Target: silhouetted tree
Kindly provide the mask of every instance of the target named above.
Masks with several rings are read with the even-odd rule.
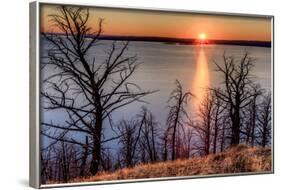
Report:
[[[184,92],[182,86],[178,80],[176,80],[176,88],[171,92],[170,97],[168,101],[169,104],[170,102],[168,116],[166,121],[167,127],[167,131],[170,138],[171,144],[171,159],[174,160],[176,159],[176,139],[177,139],[176,135],[179,130],[185,131],[184,130],[185,120],[187,116],[186,108],[187,102],[188,97],[193,95],[189,92]]]
[[[194,129],[189,126],[188,126],[179,134],[177,134],[176,145],[176,158],[189,158],[192,156],[193,152],[193,142],[195,134]]]
[[[210,153],[213,124],[213,114],[214,110],[215,102],[214,96],[207,92],[203,100],[199,106],[199,111],[198,115],[199,117],[198,121],[191,121],[190,124],[194,129],[195,130],[198,137],[198,140],[196,144],[196,148],[198,149],[200,155],[207,155]]]
[[[63,182],[66,183],[67,183],[70,178],[71,173],[70,170],[71,165],[72,161],[71,148],[68,144],[62,141],[63,142],[60,142],[56,152],[57,153],[55,158],[57,159],[59,172],[58,171],[59,178],[58,180]]]
[[[114,157],[109,148],[103,148],[102,152],[101,163],[102,167],[104,171],[112,171],[114,166],[114,159],[115,161]]]
[[[224,148],[227,135],[227,131],[226,129],[227,125],[225,122],[225,106],[221,100],[217,97],[215,93],[212,91],[207,90],[203,100],[199,106],[198,113],[198,119],[189,120],[189,125],[194,129],[196,137],[195,147],[200,155],[208,155],[212,150],[212,153],[216,153],[220,145],[221,152]]]
[[[223,88],[218,88],[212,89],[220,100],[226,104],[228,104],[228,113],[231,120],[231,145],[239,144],[240,140],[241,124],[241,110],[250,104],[252,97],[256,95],[253,93],[253,89],[254,83],[253,84],[251,73],[253,66],[254,58],[250,57],[248,52],[245,52],[243,56],[240,60],[236,60],[233,56],[226,56],[226,54],[223,55],[223,62],[224,63],[220,64],[215,61],[214,62],[217,68],[217,71],[222,74],[223,78]]]
[[[42,149],[40,153],[41,165],[41,182],[45,184],[47,180],[52,180],[52,168],[51,170],[52,166],[51,159],[52,147],[48,147],[47,149],[43,150]]]
[[[137,162],[141,162],[145,163],[150,162],[154,162],[158,160],[157,141],[158,143],[158,124],[155,120],[152,114],[146,107],[142,107],[140,113],[136,115],[136,117],[128,121],[123,119],[118,126],[119,133],[122,135],[119,140],[120,147],[119,156],[126,167],[131,167],[137,163]]]
[[[191,154],[193,150],[192,143],[194,135],[194,132],[192,128],[188,128],[185,134],[184,139],[186,147],[186,154],[185,152],[186,158],[190,158],[191,156]]]
[[[52,69],[51,75],[43,77],[43,87],[41,93],[43,101],[43,107],[47,110],[62,110],[68,117],[64,124],[57,124],[50,122],[42,122],[41,125],[53,129],[48,132],[45,130],[40,133],[55,141],[59,141],[74,144],[84,148],[85,143],[75,139],[68,135],[74,132],[89,137],[88,150],[91,153],[90,172],[94,175],[98,172],[101,160],[101,154],[102,144],[111,140],[119,138],[118,136],[107,139],[103,139],[103,132],[105,127],[102,122],[107,119],[111,125],[111,114],[118,109],[136,101],[141,101],[141,98],[153,92],[151,91],[144,91],[137,85],[128,81],[135,71],[138,65],[136,55],[130,56],[125,53],[128,48],[128,42],[114,42],[106,53],[106,58],[102,61],[97,62],[92,49],[98,44],[99,36],[103,32],[102,27],[103,19],[99,20],[98,27],[96,31],[88,25],[90,16],[89,9],[84,7],[77,7],[61,6],[57,8],[57,13],[49,15],[50,19],[56,33],[42,33],[43,37],[48,43],[50,47],[47,55],[42,57],[42,69]],[[51,133],[54,129],[58,129],[56,137]]]
[[[223,113],[225,110],[225,106],[221,100],[214,95],[214,100],[213,117],[213,131],[212,129],[213,137],[213,153],[216,153],[217,151],[218,142],[220,133],[225,133],[224,128],[223,130],[223,125],[227,125],[223,121],[224,114]],[[222,134],[223,137],[226,134]],[[212,93],[211,91],[210,93]]]
[[[232,129],[231,131],[231,121],[228,114],[224,112],[222,114],[222,123],[219,135],[220,151],[221,152],[227,148],[231,143],[230,144],[229,139],[231,140],[231,135],[232,137],[231,133]]]
[[[243,112],[244,120],[246,120],[245,124],[245,128],[247,128],[241,133],[244,133],[246,136],[246,141],[247,145],[248,143],[253,147],[255,143],[256,131],[257,124],[258,106],[258,99],[261,94],[262,94],[262,90],[260,86],[258,85],[257,85],[253,87],[253,96],[250,101],[249,105],[244,109],[247,109]]]
[[[133,119],[129,121],[125,120],[121,120],[118,126],[118,129],[120,133],[125,134],[121,136],[119,140],[120,150],[119,152],[120,158],[123,164],[127,167],[131,167],[135,164],[136,160],[136,150],[137,144],[139,140],[141,131],[141,127],[135,119]]]
[[[270,144],[271,142],[271,93],[267,93],[269,94],[264,95],[259,109],[258,120],[257,134],[258,140],[258,144],[263,147]]]
[[[89,143],[88,136],[86,136],[85,139],[85,144],[83,146],[83,150],[81,159],[80,170],[80,174],[79,174],[82,178],[85,174],[85,172],[87,161],[87,160],[89,153]]]
[[[163,135],[160,139],[162,144],[161,145],[162,160],[165,161],[167,161],[168,157],[168,148],[169,150],[168,145],[168,130],[164,131]]]
[[[158,156],[157,145],[159,129],[158,128],[158,124],[155,119],[153,115],[146,107],[142,107],[141,114],[139,114],[140,119],[141,118],[144,118],[143,126],[142,126],[140,142],[142,144],[141,147],[143,149],[142,154],[147,154],[150,162],[154,162],[158,160]]]

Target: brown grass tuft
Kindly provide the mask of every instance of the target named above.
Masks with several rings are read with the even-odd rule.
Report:
[[[229,149],[224,152],[213,155],[212,154],[204,157],[172,161],[162,162],[151,164],[142,164],[138,165],[133,168],[124,168],[116,171],[112,173],[102,172],[95,176],[84,178],[78,178],[71,181],[72,182],[83,182],[104,181],[115,180],[130,179],[153,178],[163,177],[188,176],[214,174],[236,173],[249,172],[262,172],[271,171],[271,148],[250,148],[245,145],[239,145]]]

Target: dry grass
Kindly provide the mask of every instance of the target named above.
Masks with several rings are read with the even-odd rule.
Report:
[[[78,178],[71,181],[72,182],[84,182],[103,181],[116,180],[129,179],[152,178],[162,177],[185,176],[203,175],[210,174],[238,173],[245,172],[260,172],[271,171],[271,150],[268,148],[250,148],[244,145],[240,145],[230,149],[222,153],[217,154],[213,155],[209,155],[205,157],[188,159],[172,161],[162,162],[151,164],[144,164],[136,166],[133,168],[124,168],[116,171],[112,173],[103,172],[91,177],[83,178]]]

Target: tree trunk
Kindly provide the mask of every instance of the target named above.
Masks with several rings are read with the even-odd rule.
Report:
[[[188,142],[187,153],[187,159],[191,158],[190,157],[190,147],[191,149],[190,145],[190,141]]]
[[[67,158],[66,153],[67,147],[65,147],[66,145],[65,146],[63,142],[62,144],[62,163],[63,171],[62,169],[63,173],[62,171],[63,178],[63,182],[66,183],[68,182],[68,173],[69,173],[67,169],[67,163],[66,158],[67,160],[66,156]]]
[[[172,140],[172,160],[175,160],[175,152],[176,154],[175,149],[177,147],[175,147],[176,130],[178,122],[179,115],[181,102],[179,99],[178,107],[176,112],[176,116],[173,129]]]
[[[168,150],[167,145],[167,136],[165,133],[164,140],[164,150],[163,157],[163,161],[167,161],[167,156],[168,152],[167,148]]]
[[[155,143],[155,142],[154,127],[152,123],[151,121],[151,127],[152,127],[151,131],[152,135],[151,133],[152,143],[153,157],[152,163],[153,161],[154,163],[157,159],[157,153]]]
[[[251,145],[253,148],[255,140],[255,135],[256,119],[256,98],[254,98],[252,108],[252,114],[251,129]]]
[[[265,147],[267,143],[267,139],[268,131],[267,127],[268,123],[267,120],[268,122],[268,117],[269,117],[267,113],[263,124],[262,142],[262,147]]]
[[[85,168],[87,160],[88,154],[88,147],[89,145],[88,140],[88,136],[86,136],[84,151],[82,159],[82,162],[80,166],[80,176],[84,176],[85,174]]]
[[[94,132],[93,139],[93,147],[94,145],[92,152],[92,158],[90,167],[90,171],[92,175],[94,175],[98,172],[101,159],[101,140],[102,122],[102,109],[97,109],[96,112],[96,120]]]
[[[92,153],[92,158],[90,167],[90,171],[92,175],[95,175],[98,171],[100,163],[101,157],[101,148],[100,141],[97,139],[95,139],[94,142],[94,147]]]
[[[216,112],[215,121],[214,128],[214,132],[213,147],[213,153],[215,154],[216,153],[217,143],[218,128],[219,127],[218,124],[218,109]]]
[[[225,122],[222,127],[221,135],[220,146],[220,151],[221,153],[224,149],[225,137]]]
[[[232,133],[231,144],[232,146],[237,145],[240,143],[240,110],[239,106],[236,106],[234,109],[234,113],[232,117],[231,116],[232,124]]]
[[[210,121],[210,117],[208,117],[207,129],[206,133],[207,131],[205,138],[205,155],[208,155],[209,154],[210,144],[210,130],[211,126]]]

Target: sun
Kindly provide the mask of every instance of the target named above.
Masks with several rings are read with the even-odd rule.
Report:
[[[199,39],[202,40],[206,40],[207,37],[205,33],[200,33],[199,35]]]

